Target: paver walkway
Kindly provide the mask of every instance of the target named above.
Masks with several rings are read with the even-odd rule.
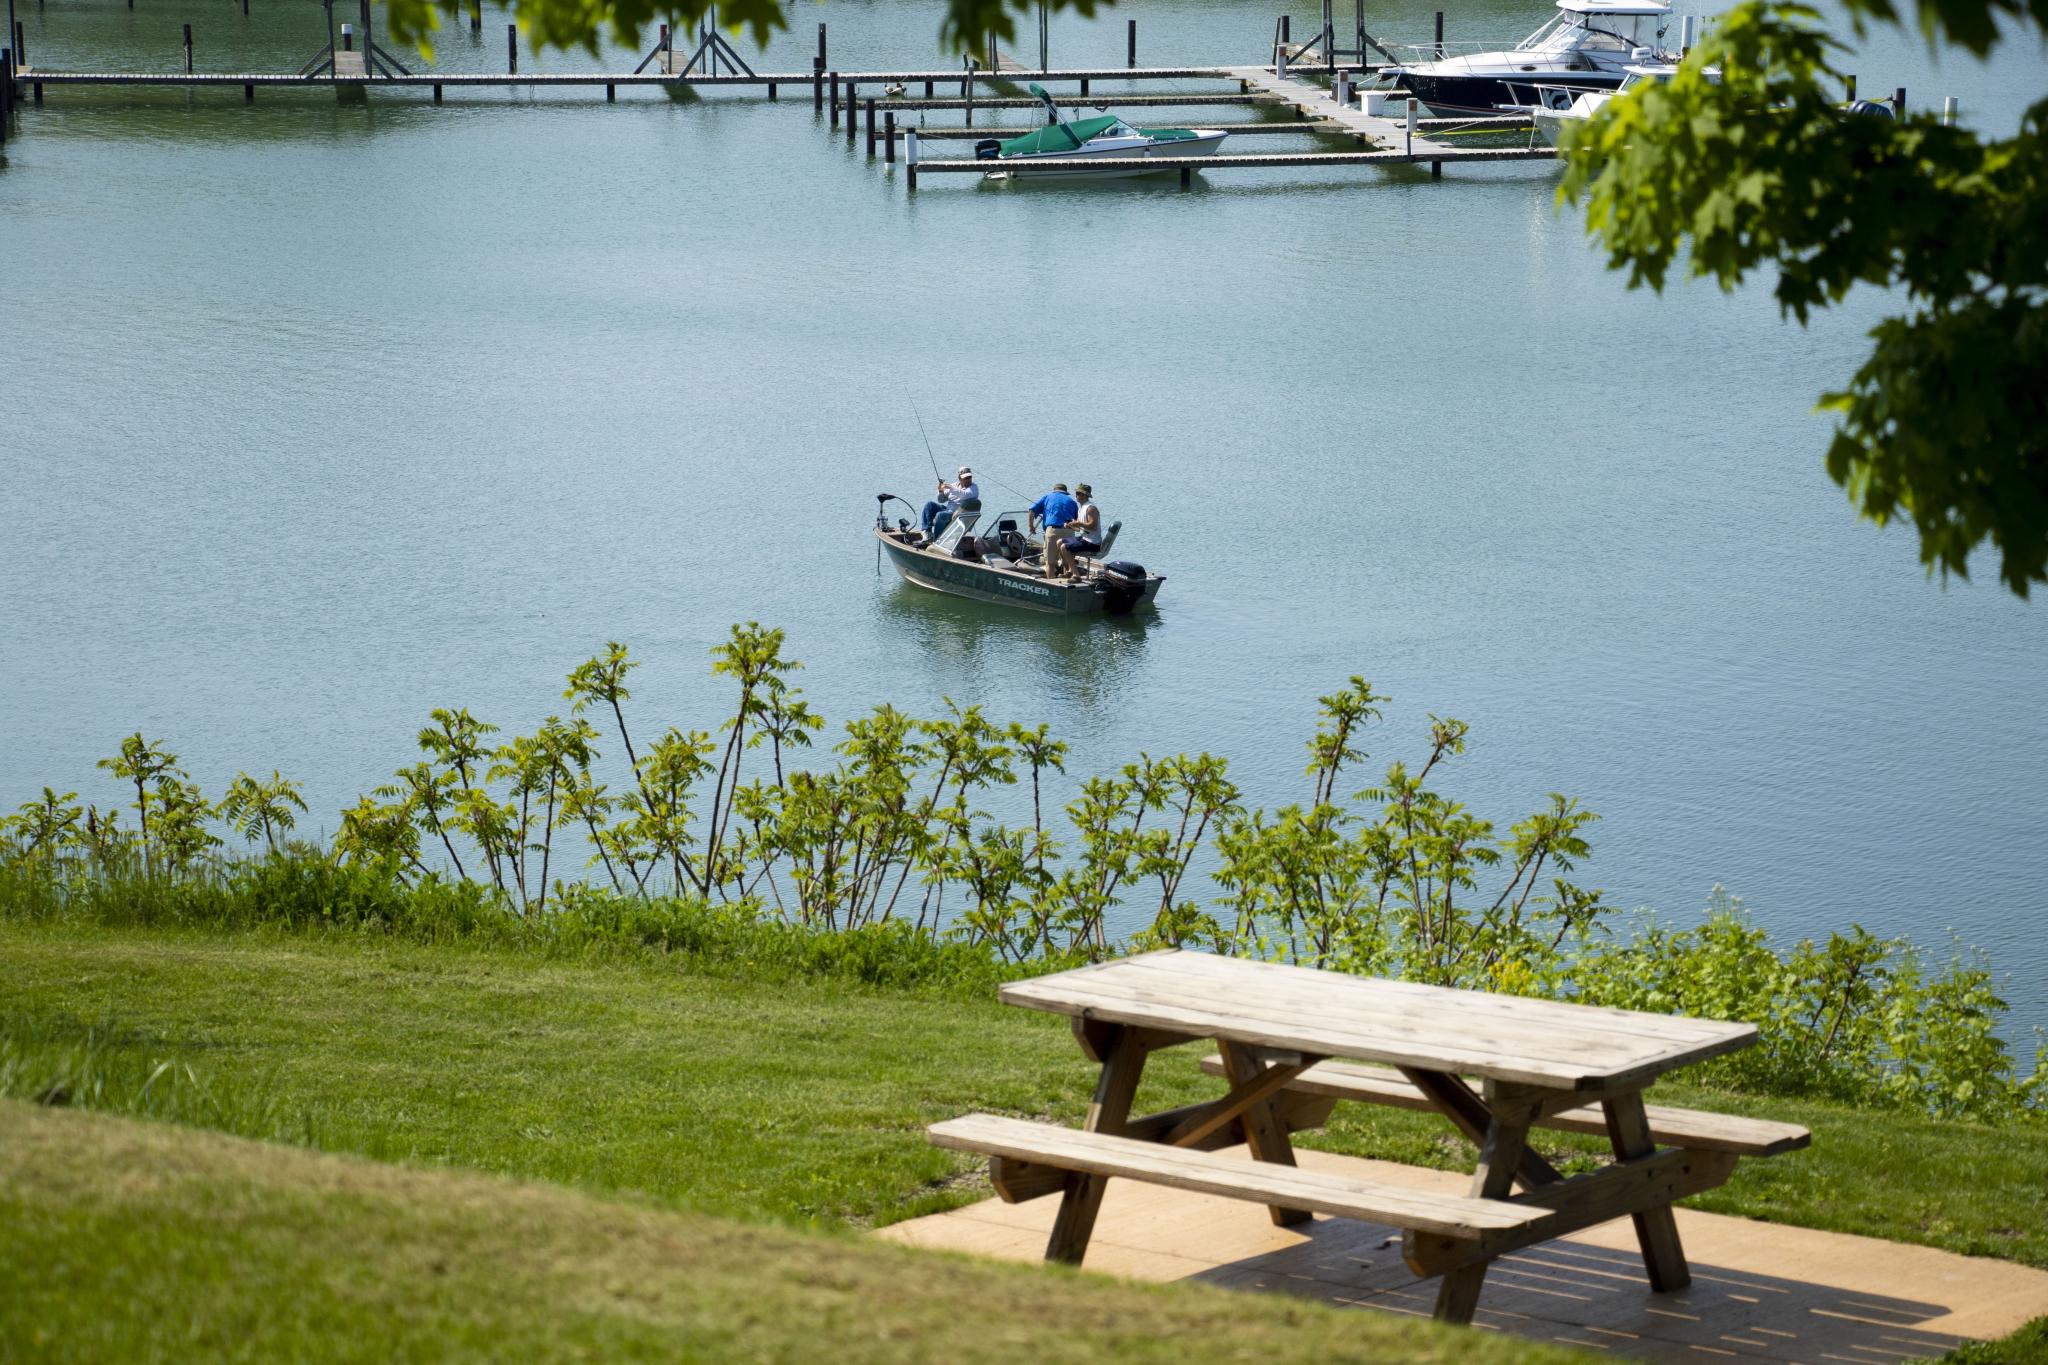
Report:
[[[1485,1287],[1475,1325],[1647,1360],[1883,1361],[1938,1356],[1967,1339],[2001,1337],[2048,1310],[2048,1272],[1919,1247],[1679,1209],[1676,1216],[1695,1279],[1687,1290],[1660,1296],[1647,1290],[1632,1227],[1624,1219],[1497,1261]],[[1235,1288],[1292,1292],[1336,1304],[1429,1316],[1437,1286],[1414,1278],[1400,1262],[1397,1231],[1322,1217],[1298,1228],[1275,1228],[1259,1206],[1128,1181],[1112,1181],[1085,1261],[1088,1269],[1146,1281],[1194,1280]],[[908,1244],[1024,1261],[1041,1259],[1058,1198],[1008,1205],[994,1200],[886,1227],[876,1235]],[[1462,1193],[1470,1176],[1299,1150],[1301,1165],[1377,1180]]]

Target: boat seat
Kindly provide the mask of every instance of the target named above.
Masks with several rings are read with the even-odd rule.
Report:
[[[1103,537],[1098,549],[1088,554],[1075,553],[1074,557],[1077,564],[1084,570],[1088,568],[1091,560],[1107,560],[1121,528],[1121,521],[1111,524]]]

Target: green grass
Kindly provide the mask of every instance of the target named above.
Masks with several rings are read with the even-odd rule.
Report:
[[[0,1100],[0,1358],[60,1361],[177,1360],[657,1359],[695,1361],[1117,1361],[1566,1361],[1566,1352],[1424,1322],[1191,1285],[1151,1286],[910,1251],[878,1242],[637,1207],[551,1186],[316,1154],[168,1126]]]
[[[708,977],[640,958],[583,962],[508,950],[410,944],[376,936],[116,930],[0,922],[0,1093],[26,1097],[62,1088],[66,1102],[151,1114],[183,1123],[416,1164],[453,1166],[555,1182],[660,1207],[821,1224],[888,1222],[982,1196],[972,1165],[923,1141],[927,1123],[977,1108],[1078,1120],[1094,1080],[1060,1020],[977,1000],[851,986],[839,979]],[[1794,1119],[1815,1130],[1811,1151],[1742,1165],[1729,1185],[1693,1202],[1697,1207],[2048,1265],[2048,1134],[2030,1127],[1992,1128],[1813,1103],[1759,1099],[1659,1085],[1659,1100]],[[1346,1106],[1311,1145],[1434,1166],[1470,1165],[1471,1152],[1430,1116]],[[1141,1104],[1164,1106],[1215,1093],[1190,1048],[1157,1055]],[[1547,1133],[1538,1146],[1570,1163],[1596,1160],[1597,1142]]]

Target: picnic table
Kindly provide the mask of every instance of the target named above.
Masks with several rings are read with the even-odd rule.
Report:
[[[1490,1262],[1502,1255],[1611,1219],[1632,1218],[1651,1288],[1675,1291],[1691,1280],[1671,1204],[1724,1183],[1741,1156],[1769,1156],[1807,1145],[1809,1133],[1794,1125],[1645,1104],[1644,1090],[1667,1071],[1754,1044],[1752,1025],[1595,1007],[1420,984],[1168,949],[1002,986],[1005,1003],[1069,1015],[1081,1049],[1102,1071],[1082,1130],[982,1113],[935,1124],[929,1137],[940,1146],[989,1155],[993,1186],[1009,1202],[1060,1195],[1046,1259],[1078,1264],[1084,1258],[1108,1178],[1128,1178],[1265,1204],[1276,1225],[1300,1224],[1318,1213],[1398,1227],[1404,1261],[1417,1276],[1443,1276],[1434,1313],[1445,1322],[1470,1323]],[[1323,1125],[1339,1100],[1437,1111],[1479,1148],[1468,1194],[1458,1195],[1297,1168],[1289,1134]],[[1218,1046],[1203,1068],[1229,1082],[1222,1097],[1158,1114],[1133,1117],[1131,1107],[1150,1052],[1211,1038]],[[1528,1145],[1533,1126],[1607,1136],[1615,1160],[1594,1173],[1566,1177]],[[1217,1152],[1242,1143],[1252,1160]]]

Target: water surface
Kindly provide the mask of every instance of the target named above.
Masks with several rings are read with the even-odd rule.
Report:
[[[678,103],[651,92],[401,94],[346,107],[325,93],[52,91],[23,117],[0,178],[0,259],[5,265],[0,803],[52,784],[118,800],[93,763],[133,728],[166,738],[213,792],[241,767],[300,777],[319,825],[406,760],[428,707],[459,704],[514,728],[559,709],[562,674],[610,637],[633,643],[640,725],[711,725],[724,698],[704,654],[735,619],[784,626],[814,703],[836,719],[881,700],[928,712],[947,697],[1055,728],[1079,774],[1182,748],[1226,753],[1252,799],[1294,799],[1317,695],[1359,672],[1393,697],[1372,762],[1417,755],[1432,712],[1469,720],[1473,742],[1446,785],[1503,826],[1563,790],[1603,814],[1586,877],[1618,903],[1689,915],[1722,882],[1786,937],[1846,925],[1989,949],[2027,1025],[2048,1020],[2041,809],[2048,792],[2041,613],[1988,583],[1929,582],[1909,532],[1859,525],[1823,472],[1816,397],[1851,374],[1885,300],[1864,296],[1805,331],[1780,322],[1764,288],[1629,293],[1555,207],[1551,166],[1216,174],[1200,185],[1000,187],[932,176],[915,197],[812,115],[806,90]],[[932,597],[877,575],[867,528],[878,490],[919,498],[932,479],[908,404],[915,394],[943,464],[970,459],[1003,501],[1059,478],[1093,482],[1129,556],[1170,575],[1156,616],[1072,627]],[[293,68],[325,40],[323,10],[294,0],[211,7],[67,0],[19,6],[33,60],[52,67],[175,67],[180,22],[194,21],[201,67]],[[1211,0],[1148,0],[1053,26],[1054,63],[1119,63],[1131,15],[1147,62],[1248,62],[1270,38],[1272,15]],[[1890,37],[1855,58],[1866,89],[1957,94],[1978,125],[2005,131],[2044,84],[2040,52],[1934,66],[1914,43]],[[820,18],[841,68],[937,63],[935,5],[830,2],[804,8],[757,66],[806,69]],[[1493,0],[1451,14],[1452,38],[1519,37],[1544,7]],[[502,69],[503,18],[442,37],[447,70]],[[1427,8],[1375,4],[1368,24],[1395,39],[1427,34]],[[630,65],[638,54],[552,56],[545,69]]]

